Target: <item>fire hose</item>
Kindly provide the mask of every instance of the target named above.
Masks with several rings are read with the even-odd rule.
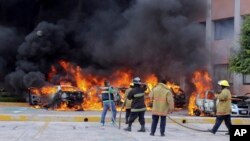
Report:
[[[170,120],[178,125],[179,125],[185,128],[200,132],[211,132],[207,129],[208,130],[201,129],[190,127],[181,123],[180,123],[169,116],[167,114],[167,118],[171,119]],[[122,108],[121,108],[119,116],[119,120],[118,123],[119,121],[118,127],[120,130],[121,126],[121,120]],[[216,132],[227,132],[229,131],[223,130],[219,130]]]
[[[175,123],[179,125],[188,129],[195,130],[193,131],[206,132],[211,132],[208,130],[204,130],[191,127],[188,126],[178,122],[169,116],[167,115],[168,118]],[[216,132],[228,132],[225,130],[219,130]]]

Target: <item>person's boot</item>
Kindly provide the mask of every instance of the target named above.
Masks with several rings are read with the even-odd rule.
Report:
[[[127,131],[131,132],[131,126],[126,127],[128,128],[124,128],[125,131]]]
[[[215,133],[212,129],[208,129],[208,133],[209,132],[213,134],[215,134]]]
[[[141,129],[138,130],[138,132],[145,132],[145,125],[143,125],[142,124]]]
[[[125,124],[128,124],[128,120],[126,118]]]

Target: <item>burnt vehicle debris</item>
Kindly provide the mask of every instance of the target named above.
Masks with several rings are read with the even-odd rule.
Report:
[[[82,106],[84,99],[84,95],[83,91],[82,91],[77,88],[72,86],[67,86],[59,85],[57,86],[52,86],[40,88],[41,89],[32,87],[28,89],[28,100],[30,105],[34,106],[38,106],[42,108],[50,109],[55,110],[83,110],[83,106]]]
[[[169,88],[172,90],[172,91],[174,99],[174,104],[176,108],[183,108],[185,106],[187,99],[186,101],[186,96],[185,92],[178,86],[176,85]]]

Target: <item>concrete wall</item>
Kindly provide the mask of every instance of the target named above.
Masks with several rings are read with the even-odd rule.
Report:
[[[234,89],[233,94],[238,95],[244,95],[246,93],[250,93],[250,85],[242,85],[243,83],[243,75],[241,74],[235,74],[234,77],[234,83],[233,85]]]
[[[213,41],[211,46],[212,50],[211,49],[212,53],[211,51],[212,55],[212,59],[211,57],[212,64],[226,64],[228,63],[228,59],[230,54],[230,48],[232,44],[232,40],[228,39],[226,40],[219,40]]]
[[[242,0],[240,1],[241,11],[240,9],[241,15],[243,15],[250,14],[250,0]]]
[[[235,0],[211,0],[212,4],[211,3],[212,16],[212,20],[216,20],[221,19],[232,17],[234,16],[234,8]],[[250,0],[237,0],[235,1],[240,1],[240,11],[241,15],[243,15],[250,14]]]
[[[234,0],[212,0],[212,6],[211,4],[212,12],[212,20],[222,19],[226,18],[233,17],[234,13]]]

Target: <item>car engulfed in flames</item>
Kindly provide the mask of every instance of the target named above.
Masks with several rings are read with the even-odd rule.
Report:
[[[60,60],[57,65],[52,65],[47,78],[49,86],[44,86],[40,88],[34,87],[28,88],[28,100],[30,105],[37,108],[44,108],[54,110],[59,110],[63,111],[72,110],[102,110],[102,101],[100,97],[101,91],[97,88],[101,87],[106,79],[110,80],[112,85],[117,91],[121,97],[120,101],[116,102],[117,104],[117,108],[119,109],[124,101],[124,93],[133,78],[133,71],[129,69],[124,69],[118,70],[113,73],[108,77],[100,75],[93,74],[88,72],[84,70],[79,66],[77,66],[69,62],[64,60]],[[181,109],[186,108],[187,104],[188,98],[184,90],[177,84],[172,81],[166,83],[167,86],[173,93],[175,105],[176,108]],[[151,106],[151,102],[149,94],[152,89],[157,85],[158,79],[154,73],[143,76],[144,84],[147,85],[147,89],[145,93],[145,103],[149,110]]]
[[[28,91],[28,98],[29,104],[35,107],[50,109],[55,110],[83,110],[83,108],[82,104],[84,100],[84,92],[75,87],[71,86],[58,85],[56,86],[46,86],[39,89],[40,88],[29,88]]]

